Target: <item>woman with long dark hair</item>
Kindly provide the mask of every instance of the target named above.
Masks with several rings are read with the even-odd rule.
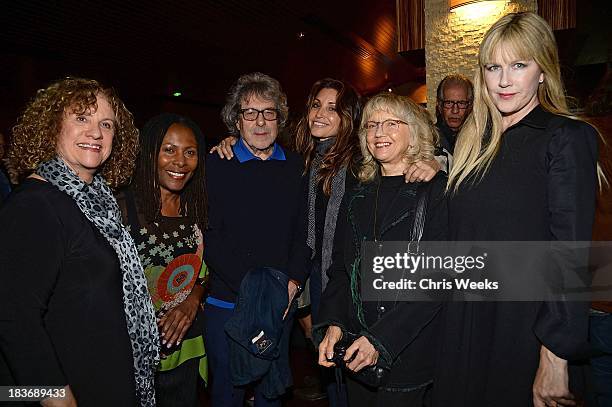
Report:
[[[310,281],[311,314],[316,322],[321,294],[325,288],[328,280],[327,272],[331,263],[331,255],[338,212],[345,191],[355,184],[355,178],[352,172],[353,165],[361,158],[357,129],[361,114],[361,105],[359,96],[351,86],[341,81],[328,78],[316,82],[311,89],[304,114],[296,126],[295,139],[295,150],[305,158],[305,174],[308,178],[308,233],[307,242],[312,251],[313,264]]]
[[[207,369],[203,338],[203,318],[201,305],[206,279],[206,267],[203,261],[203,231],[206,225],[206,195],[204,173],[205,140],[197,124],[185,117],[170,113],[163,113],[149,120],[142,129],[140,143],[140,153],[132,185],[119,196],[125,222],[137,246],[155,311],[160,334],[162,359],[156,377],[156,401],[158,406],[177,406],[192,407],[197,405],[197,388],[198,374],[206,381]]]

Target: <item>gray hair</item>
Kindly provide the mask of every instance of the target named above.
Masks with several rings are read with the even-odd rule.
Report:
[[[226,103],[221,112],[221,116],[231,135],[238,136],[239,132],[236,125],[239,119],[239,111],[241,108],[241,102],[252,96],[258,96],[264,99],[273,101],[278,112],[278,124],[279,132],[287,122],[288,114],[287,97],[283,91],[279,82],[275,79],[265,74],[258,72],[241,75],[231,88],[227,96]]]
[[[472,101],[474,97],[474,93],[473,86],[472,82],[466,76],[459,74],[451,74],[442,79],[437,88],[437,103],[441,103],[444,98],[444,89],[450,86],[458,86],[463,87],[466,91],[468,96],[468,100]]]

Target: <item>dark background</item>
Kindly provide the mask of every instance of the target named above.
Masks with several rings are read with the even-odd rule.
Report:
[[[315,80],[328,76],[346,80],[366,95],[390,88],[410,89],[425,83],[424,51],[397,54],[395,0],[316,0],[134,1],[25,0],[21,1],[0,1],[0,130],[8,136],[18,114],[37,89],[44,87],[51,81],[66,76],[79,76],[97,79],[116,88],[140,126],[150,117],[162,111],[171,111],[190,116],[199,123],[210,142],[226,134],[219,115],[227,90],[240,74],[257,70],[278,78],[288,95],[293,118],[301,113],[310,86]],[[563,72],[571,95],[578,97],[578,103],[583,107],[596,89],[604,88],[610,57],[610,2],[606,0],[580,0],[577,9],[577,28],[556,32],[563,62]],[[176,91],[183,93],[180,97],[171,96]]]

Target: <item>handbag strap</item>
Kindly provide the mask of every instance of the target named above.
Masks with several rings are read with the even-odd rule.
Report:
[[[425,223],[426,219],[427,209],[427,197],[430,187],[429,183],[425,183],[427,184],[420,185],[417,191],[417,202],[416,206],[413,226],[410,238],[412,242],[420,242],[422,237]]]

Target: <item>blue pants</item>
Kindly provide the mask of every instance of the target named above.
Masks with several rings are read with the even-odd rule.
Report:
[[[225,332],[224,326],[235,310],[218,307],[207,303],[204,314],[205,316],[205,344],[208,358],[209,370],[211,374],[211,395],[212,407],[243,407],[245,392],[245,387],[236,387],[232,385],[229,360],[229,338]],[[266,399],[256,386],[255,389],[255,407],[281,407],[280,399]]]
[[[590,341],[596,353],[591,360],[591,364],[595,397],[598,407],[612,407],[612,314],[607,314],[595,315],[591,314],[590,319]]]

